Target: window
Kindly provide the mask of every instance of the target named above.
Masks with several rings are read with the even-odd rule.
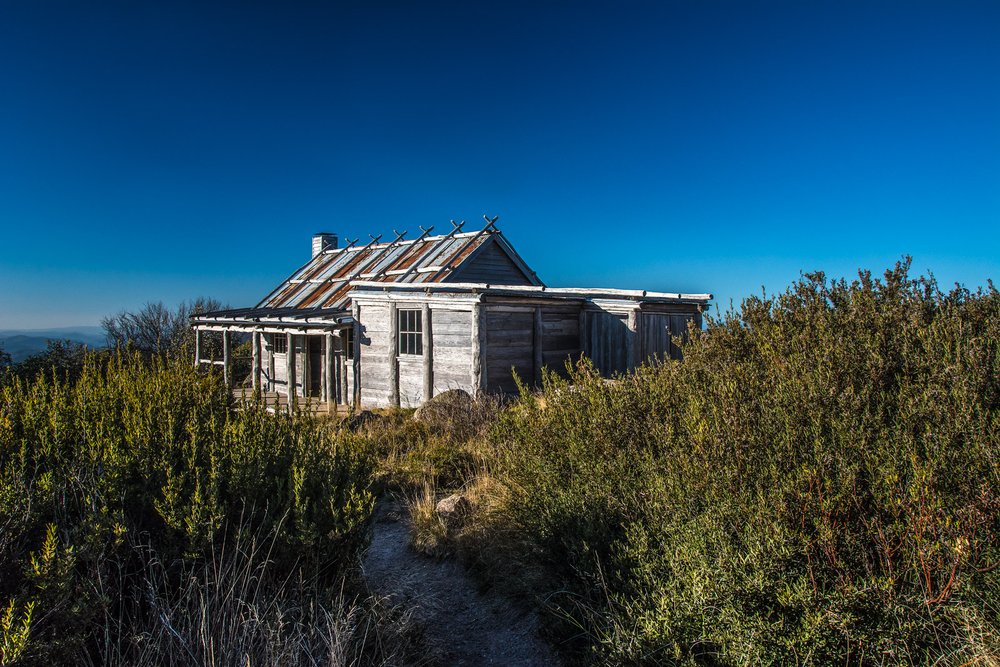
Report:
[[[397,313],[399,337],[399,355],[422,355],[422,312],[418,310],[399,310]]]
[[[285,354],[287,351],[287,337],[282,334],[274,334],[273,339],[273,354]]]
[[[354,326],[346,329],[346,342],[345,340],[346,349],[345,351],[346,359],[350,360],[354,358]]]

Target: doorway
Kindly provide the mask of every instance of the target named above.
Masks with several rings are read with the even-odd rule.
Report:
[[[308,360],[308,370],[307,395],[311,397],[320,397],[322,394],[323,372],[324,368],[323,363],[323,340],[321,336],[306,336]]]

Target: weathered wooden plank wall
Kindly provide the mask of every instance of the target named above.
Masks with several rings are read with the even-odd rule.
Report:
[[[530,384],[534,381],[534,358],[533,349],[534,311],[532,307],[503,306],[490,304],[484,308],[483,323],[486,329],[486,348],[484,352],[486,359],[486,387],[488,391],[516,392],[517,388],[513,376],[515,372],[524,381]]]
[[[498,247],[494,241],[489,241],[487,246],[482,249],[477,255],[446,278],[445,282],[462,282],[485,283],[497,285],[526,285],[531,283],[511,259]]]
[[[279,354],[274,351],[274,340],[279,336],[284,336],[284,334],[267,334],[267,353],[270,357],[271,375],[273,386],[272,390],[285,393],[285,385],[287,381],[286,362],[286,355],[283,353]]]
[[[646,358],[667,359],[680,359],[681,349],[672,341],[674,337],[686,338],[688,322],[696,318],[694,314],[676,313],[644,313],[642,320],[641,339]]]
[[[417,407],[423,402],[423,357],[415,355],[400,355],[398,359],[398,365],[399,379],[398,383],[399,393],[399,403],[401,407]]]
[[[580,305],[569,307],[547,306],[541,307],[542,325],[542,365],[561,375],[565,375],[565,362],[567,358],[575,360],[580,354],[582,350],[580,335]],[[541,378],[536,378],[537,383]]]
[[[543,367],[565,374],[566,359],[575,360],[583,353],[590,357],[603,376],[621,374],[652,357],[667,358],[680,356],[670,337],[684,335],[688,322],[700,314],[663,309],[647,310],[629,302],[614,305],[519,298],[482,301],[461,300],[445,301],[439,297],[408,294],[404,299],[383,297],[363,304],[361,343],[362,405],[373,407],[392,405],[414,407],[440,392],[458,388],[475,394],[479,386],[491,392],[515,393],[514,372],[529,385],[539,383]],[[418,309],[424,321],[423,355],[399,354],[394,312],[403,309]]]
[[[392,379],[388,353],[390,348],[392,327],[389,317],[389,306],[382,304],[364,304],[364,318],[360,334],[361,362],[360,366],[361,380],[361,403],[366,406],[383,407],[389,404],[392,387]]]
[[[433,386],[435,395],[451,389],[471,390],[472,343],[471,345],[472,315],[471,310],[458,310],[434,308],[432,316],[433,320]]]
[[[597,369],[605,376],[626,372],[630,365],[629,355],[632,348],[633,333],[628,329],[628,314],[595,309],[586,311],[584,318],[588,348],[584,351],[593,361]]]

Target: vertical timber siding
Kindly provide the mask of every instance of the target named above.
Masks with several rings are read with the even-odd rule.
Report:
[[[695,320],[700,326],[700,318],[694,313],[671,313],[645,312],[643,316],[643,325],[641,329],[641,338],[647,359],[680,359],[680,348],[673,342],[673,338],[686,338],[688,322]]]
[[[593,361],[596,368],[606,377],[625,372],[629,367],[633,333],[628,329],[628,313],[611,312],[601,309],[588,309],[584,317],[588,347],[585,352]]]

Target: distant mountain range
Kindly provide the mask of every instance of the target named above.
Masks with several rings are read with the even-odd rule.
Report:
[[[45,351],[48,340],[70,340],[97,349],[106,348],[106,340],[103,330],[98,326],[78,326],[70,327],[43,329],[26,329],[22,330],[12,329],[0,330],[0,349],[10,354],[13,362],[17,363],[34,354]]]

